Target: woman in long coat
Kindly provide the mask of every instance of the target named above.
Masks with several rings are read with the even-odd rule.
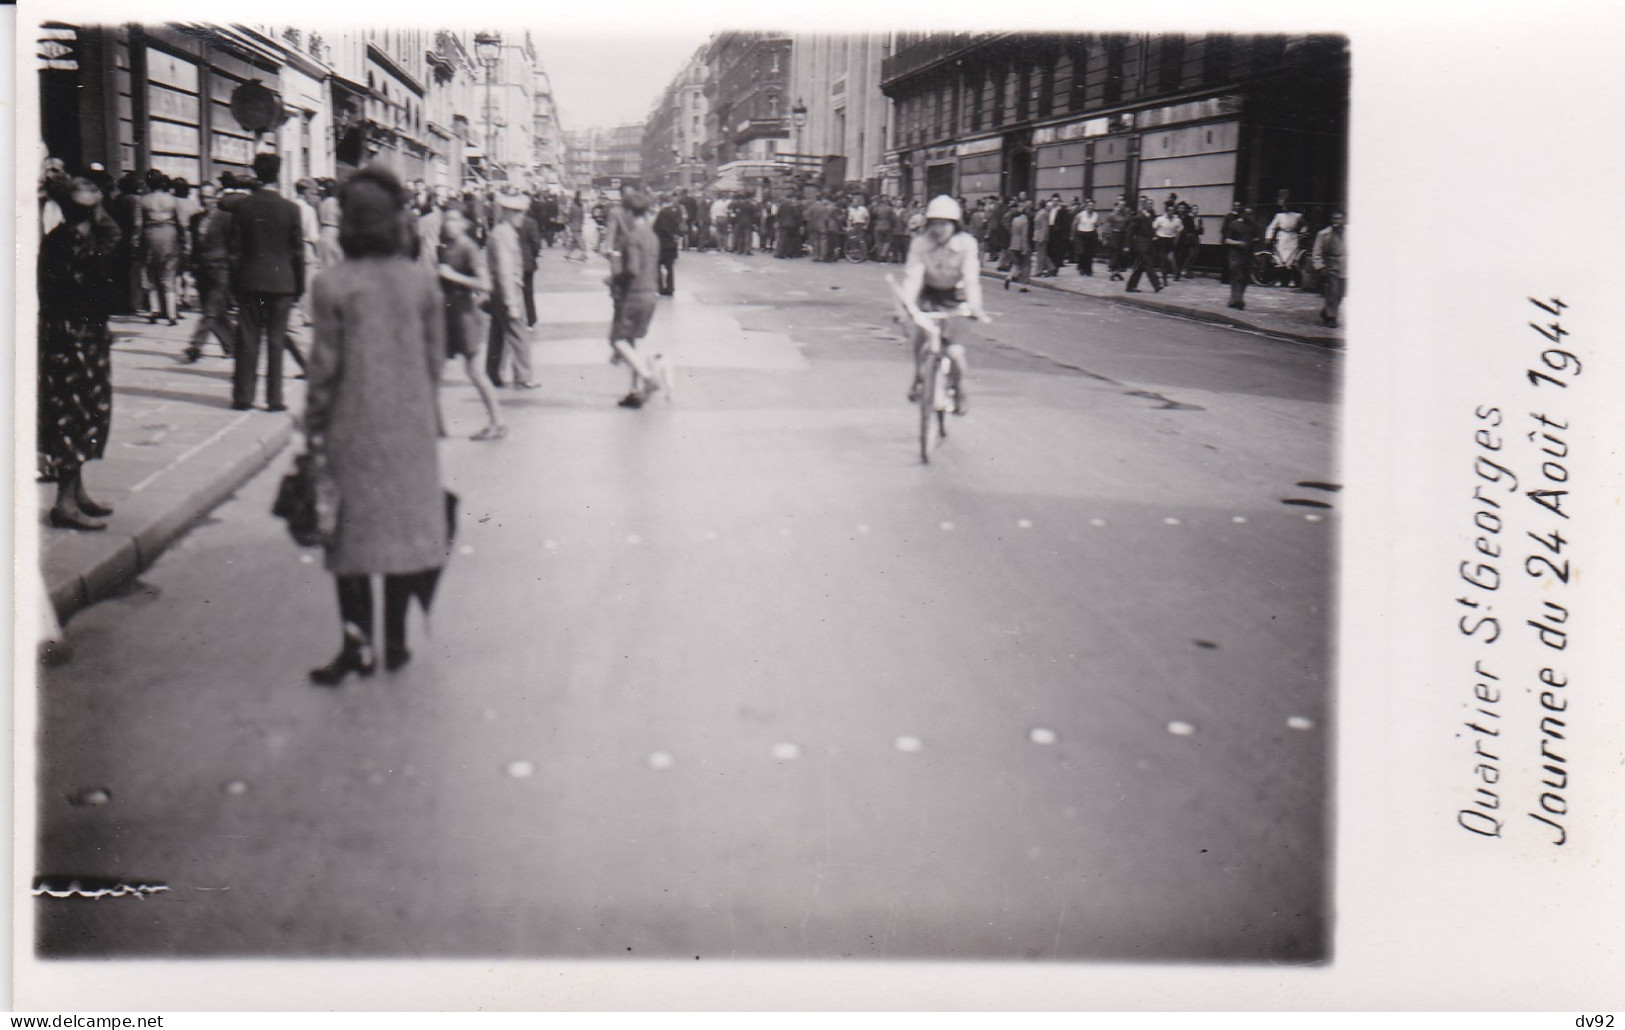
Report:
[[[332,663],[310,672],[317,684],[336,685],[352,670],[367,676],[374,671],[372,575],[383,575],[386,670],[395,670],[411,658],[405,640],[407,605],[414,594],[426,606],[448,552],[448,514],[436,450],[440,433],[436,394],[444,360],[445,320],[441,291],[434,274],[405,255],[411,227],[405,215],[406,193],[390,172],[368,168],[355,173],[341,189],[343,261],[317,278],[311,290],[316,335],[309,363],[305,428],[317,453],[323,455],[338,497],[337,528],[327,547],[326,566],[336,577],[344,646]]]
[[[112,262],[120,251],[121,233],[111,218],[99,213],[100,190],[89,178],[77,177],[64,184],[56,199],[64,218],[42,241],[38,264],[38,363],[37,454],[41,474],[57,482],[57,497],[49,515],[53,527],[98,531],[107,528],[97,517],[112,514],[112,509],[91,499],[83,483],[83,464],[103,455],[110,431],[112,402],[109,315],[113,302]]]

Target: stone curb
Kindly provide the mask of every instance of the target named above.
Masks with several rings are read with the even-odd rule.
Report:
[[[1254,321],[1201,307],[1195,307],[1137,296],[1114,296],[1104,297],[1067,289],[1057,283],[1029,280],[1026,286],[1102,302],[1144,308],[1204,321],[1227,325],[1330,350],[1344,350],[1344,344],[1341,339],[1297,333],[1291,330],[1266,326]],[[982,269],[982,276],[1002,283],[1005,275],[992,270]]]
[[[137,526],[107,540],[92,559],[77,569],[47,571],[47,593],[60,621],[65,622],[72,614],[111,595],[150,566],[169,547],[265,467],[286,447],[296,431],[291,419],[283,419],[278,426],[262,433],[243,453],[226,457],[216,472],[174,489],[174,496],[155,503]],[[213,452],[242,446],[229,434],[193,457],[197,467],[206,468]],[[161,483],[153,496],[163,497]]]

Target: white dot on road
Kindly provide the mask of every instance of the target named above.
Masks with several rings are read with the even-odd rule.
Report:
[[[919,738],[911,736],[898,736],[894,742],[895,748],[899,751],[907,753],[912,753],[920,751],[923,747],[923,743]]]
[[[1091,520],[1091,525],[1095,527],[1103,527],[1107,525],[1106,520],[1097,518]]]
[[[1168,724],[1167,730],[1170,734],[1184,736],[1193,734],[1195,731],[1195,727],[1188,723],[1180,721],[1173,721]]]
[[[868,524],[859,524],[857,529],[860,534],[868,534],[870,531]]]
[[[671,768],[674,764],[674,758],[670,754],[663,752],[656,752],[649,755],[646,761],[650,768],[656,770],[665,770]]]
[[[1029,734],[1029,738],[1033,743],[1043,745],[1054,744],[1057,740],[1057,736],[1054,731],[1044,728],[1034,728]]]
[[[641,537],[636,534],[631,534],[626,537],[626,543],[630,545],[636,545],[641,543]]]
[[[1307,718],[1299,716],[1292,716],[1287,721],[1287,725],[1291,728],[1298,730],[1305,731],[1312,729],[1314,726],[1314,722]]]
[[[800,749],[798,745],[788,742],[775,744],[772,750],[772,754],[775,759],[782,761],[794,760],[800,756]]]
[[[1181,524],[1181,520],[1175,517],[1168,517],[1163,520],[1164,524],[1172,526],[1179,525]]]
[[[309,554],[302,554],[298,557],[301,564],[313,564],[315,560],[313,555]]]
[[[1323,516],[1316,514],[1306,514],[1304,517],[1305,521],[1314,522],[1318,522],[1323,521]]]
[[[1248,522],[1247,518],[1243,516],[1234,516],[1231,521],[1236,524],[1244,524]]]
[[[557,542],[553,540],[544,540],[544,548],[548,550],[556,550],[558,546]]]
[[[1031,529],[1034,523],[1028,519],[1018,519],[1016,525],[1017,523],[1018,528],[1025,529]]]
[[[248,785],[243,780],[235,780],[226,784],[225,788],[225,792],[231,795],[241,795],[246,793],[248,789]]]
[[[474,546],[465,544],[459,547],[459,553],[465,555],[470,555],[474,553]]]
[[[506,772],[509,777],[517,779],[529,778],[534,772],[534,766],[529,760],[516,760],[509,763],[506,767]]]
[[[950,521],[944,521],[939,524],[939,528],[944,531],[952,531],[954,528],[954,523]]]

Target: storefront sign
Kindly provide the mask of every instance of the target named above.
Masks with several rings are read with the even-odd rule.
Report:
[[[43,68],[49,70],[77,71],[79,67],[78,62],[78,42],[76,30],[66,27],[54,28],[48,27],[41,30],[42,35],[38,42],[37,54]]]
[[[149,47],[146,53],[147,59],[147,77],[150,82],[163,84],[188,92],[197,93],[199,89],[198,69],[195,63],[175,56],[154,48]]]
[[[1068,123],[1062,125],[1048,126],[1034,130],[1034,145],[1039,146],[1061,142],[1074,141],[1107,134],[1111,129],[1110,119],[1102,117]]]
[[[252,163],[254,148],[251,140],[216,132],[211,141],[211,156],[214,160],[227,163],[246,166]]]
[[[192,95],[154,84],[148,86],[148,105],[150,116],[157,118],[161,118],[196,126],[199,122],[199,99]]]
[[[262,132],[280,125],[286,115],[280,94],[256,80],[245,83],[233,90],[230,105],[233,116],[241,127],[250,132]]]
[[[929,164],[950,163],[954,162],[956,155],[954,146],[931,148],[924,151],[924,161]]]
[[[1153,127],[1237,114],[1241,111],[1241,98],[1236,95],[1224,95],[1216,97],[1139,112],[1139,124],[1143,127]]]
[[[1002,147],[1003,143],[1002,137],[994,137],[970,141],[959,144],[957,148],[957,155],[962,157],[999,151]]]
[[[161,121],[150,122],[149,134],[152,150],[178,155],[195,156],[199,153],[200,134],[198,128]]]

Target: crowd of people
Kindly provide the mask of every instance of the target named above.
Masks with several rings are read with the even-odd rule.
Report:
[[[110,318],[125,315],[176,325],[191,312],[198,317],[180,361],[199,362],[210,339],[234,362],[230,407],[253,410],[264,350],[265,411],[283,411],[282,355],[289,352],[309,382],[302,426],[344,500],[326,555],[337,583],[343,640],[338,657],[310,675],[324,685],[374,671],[371,576],[383,576],[384,666],[393,670],[410,658],[403,633],[408,600],[431,598],[450,533],[435,445],[444,432],[437,395],[445,362],[459,359],[482,401],[488,420],[472,439],[492,442],[508,435],[496,388],[536,389],[529,331],[536,323],[535,273],[543,250],[559,246],[568,260],[607,259],[610,300],[609,360],[629,369],[632,387],[617,403],[635,409],[672,383],[661,355],[643,346],[661,298],[675,293],[675,267],[680,251],[770,252],[778,259],[840,260],[856,245],[870,259],[903,263],[910,304],[927,311],[959,307],[983,319],[979,281],[985,264],[996,262],[1007,288],[1076,265],[1079,275],[1095,276],[1097,260],[1132,293],[1146,277],[1156,291],[1189,276],[1204,231],[1197,206],[1169,197],[1160,216],[1149,196],[1131,214],[1123,197],[1104,215],[1089,201],[984,198],[973,205],[943,195],[924,205],[836,190],[805,196],[698,195],[682,189],[656,196],[634,186],[614,197],[488,186],[456,190],[403,182],[379,167],[356,170],[342,182],[300,180],[293,200],[279,193],[280,158],[260,153],[250,175],[226,173],[199,188],[155,170],[114,179],[97,165],[73,175],[57,160],[46,161],[40,183],[38,450],[40,478],[57,484],[49,524],[81,532],[105,529],[113,509],[88,492],[83,467],[105,453],[111,424]],[[1287,207],[1266,227],[1238,203],[1220,229],[1234,307],[1240,307],[1260,239],[1301,234],[1301,216]],[[1346,245],[1340,211],[1314,238],[1313,261],[1326,297],[1322,320],[1335,325],[1345,279]],[[955,411],[966,411],[962,347],[950,340]],[[293,341],[308,328],[308,354]]]

